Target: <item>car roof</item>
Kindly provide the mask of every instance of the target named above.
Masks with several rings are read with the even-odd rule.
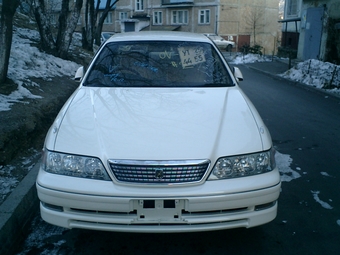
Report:
[[[123,41],[183,41],[200,42],[204,42],[211,43],[210,39],[208,39],[205,35],[201,34],[188,32],[170,31],[142,31],[138,32],[131,32],[119,33],[114,35],[107,40],[106,43],[112,42]]]

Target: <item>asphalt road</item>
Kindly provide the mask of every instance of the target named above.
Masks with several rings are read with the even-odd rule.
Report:
[[[291,168],[302,176],[289,182],[283,182],[278,215],[273,224],[266,226],[276,234],[270,238],[276,244],[277,254],[337,254],[340,250],[340,171],[340,150],[340,99],[321,93],[304,86],[298,86],[285,80],[279,81],[262,74],[256,73],[245,66],[240,67],[246,80],[241,86],[258,110],[271,133],[274,145],[279,152],[290,155],[292,159]],[[280,228],[274,223],[282,224]]]
[[[175,234],[136,234],[103,232],[83,230],[67,230],[49,225],[41,221],[38,215],[32,225],[32,233],[26,240],[26,244],[19,248],[22,254],[174,254],[316,254],[337,254],[340,250],[340,187],[339,183],[340,175],[339,156],[340,140],[340,100],[296,85],[285,80],[279,80],[253,70],[245,66],[239,66],[245,79],[240,85],[257,108],[271,133],[274,145],[278,152],[290,158],[292,162],[288,167],[293,170],[291,181],[282,182],[282,190],[279,202],[279,209],[277,218],[271,223],[251,229],[239,229],[211,232]]]

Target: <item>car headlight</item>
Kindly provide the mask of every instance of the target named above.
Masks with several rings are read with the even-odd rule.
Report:
[[[209,180],[228,179],[232,178],[245,177],[265,173],[271,171],[276,167],[275,160],[275,151],[276,150],[272,149],[268,151],[250,154],[234,156],[226,157],[219,158],[215,164],[209,177]]]
[[[105,180],[109,181],[111,180],[106,171],[102,163],[98,158],[90,157],[68,154],[61,153],[45,150],[44,152],[42,166],[43,170],[50,173],[69,176],[101,180]]]

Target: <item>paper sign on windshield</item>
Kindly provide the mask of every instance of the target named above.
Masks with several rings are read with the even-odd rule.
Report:
[[[179,47],[178,49],[181,61],[182,66],[183,68],[190,67],[194,65],[202,63],[206,61],[205,58],[203,49],[200,47]]]

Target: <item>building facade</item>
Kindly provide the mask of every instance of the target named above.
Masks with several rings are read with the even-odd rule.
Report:
[[[185,31],[199,33],[216,33],[216,21],[218,6],[218,0],[166,0],[120,0],[110,14],[107,22],[103,28],[103,31],[118,32],[124,32],[148,30],[170,30]]]
[[[340,64],[340,0],[322,0],[318,1],[302,0],[285,0],[285,11],[284,18],[282,21],[282,30],[283,38],[281,46],[284,48],[292,49],[296,51],[296,58],[301,60],[314,59],[318,59],[323,61],[327,61]]]
[[[264,47],[264,53],[271,54],[275,52],[278,38],[280,33],[280,28],[277,21],[279,17],[279,0],[119,0],[115,5],[108,15],[103,26],[103,31],[119,33],[124,32],[149,30],[153,31],[168,30],[183,31],[199,33],[217,34],[227,39],[233,38],[237,46],[235,50],[241,50],[243,45],[251,45],[258,44]],[[83,12],[82,19],[78,27],[80,31],[85,21]]]
[[[293,51],[297,52],[298,46],[301,22],[302,4],[302,0],[285,0],[284,11],[284,16],[279,21],[282,25],[282,37],[281,46],[284,48],[293,50]]]
[[[220,0],[220,6],[217,32],[222,36],[232,35],[239,49],[244,45],[261,45],[265,54],[271,54],[276,52],[277,44],[281,34],[280,27],[277,22],[279,18],[279,0]]]
[[[325,0],[316,2],[312,1],[303,0],[302,7],[301,26],[298,49],[298,58],[304,60],[312,58],[335,63],[340,64],[340,0]]]

